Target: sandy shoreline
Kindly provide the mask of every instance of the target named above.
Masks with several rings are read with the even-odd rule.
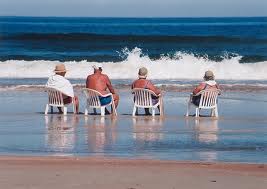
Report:
[[[213,163],[191,162],[172,161],[150,160],[140,160],[118,159],[90,157],[79,158],[71,157],[30,157],[2,156],[0,159],[0,182],[1,188],[10,188],[14,189],[19,188],[107,188],[122,188],[126,189],[151,188],[204,188],[223,188],[227,185],[228,188],[256,188],[258,189],[265,188],[267,183],[267,168],[266,164],[247,164],[225,163]]]

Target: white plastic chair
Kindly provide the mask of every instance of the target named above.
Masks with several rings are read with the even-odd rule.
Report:
[[[101,116],[105,116],[105,109],[107,106],[111,106],[112,110],[114,115],[118,115],[117,114],[115,106],[113,97],[111,93],[109,93],[105,95],[103,95],[97,91],[92,89],[84,88],[83,91],[86,97],[87,105],[86,103],[85,111],[85,115],[88,115],[88,108],[93,108],[95,114],[96,112],[96,108],[100,109],[101,113]],[[102,106],[100,102],[100,98],[98,97],[109,97],[107,96],[111,96],[111,102],[107,104]]]
[[[160,109],[160,112],[159,112],[162,117],[163,113],[163,100],[162,95],[156,95],[153,91],[146,89],[138,88],[136,88],[132,90],[132,92],[134,95],[134,106],[132,116],[135,116],[137,111],[138,111],[138,108],[150,108],[152,111],[152,116],[155,116],[155,108],[156,110],[159,105]],[[152,96],[152,95],[160,98],[159,99],[157,103],[158,104],[153,105]]]
[[[218,113],[217,98],[221,91],[218,89],[206,89],[199,92],[199,93],[195,95],[191,94],[188,103],[187,111],[186,116],[189,116],[189,112],[191,107],[193,106],[195,109],[195,117],[199,117],[200,111],[200,109],[210,109],[211,111],[211,116],[213,116],[218,117]],[[199,96],[197,95],[201,95],[199,106],[194,105],[192,102],[193,95],[194,96]]]
[[[63,114],[66,115],[67,113],[67,109],[66,105],[73,104],[73,112],[76,113],[74,103],[72,98],[72,102],[68,104],[64,104],[63,97],[63,93],[62,93],[59,91],[53,88],[46,87],[46,89],[45,89],[48,94],[48,104],[46,106],[45,110],[45,114],[48,114],[49,106],[51,107],[51,113],[53,113],[53,107],[59,107],[63,108]]]

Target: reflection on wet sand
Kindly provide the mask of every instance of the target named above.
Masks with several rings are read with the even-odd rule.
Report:
[[[96,117],[85,118],[85,126],[87,130],[88,135],[85,135],[86,139],[86,143],[88,144],[89,151],[94,152],[104,152],[105,148],[109,148],[111,146],[115,143],[117,137],[116,128],[116,124],[117,118],[113,118],[109,119],[109,118],[94,116]]]
[[[193,122],[187,121],[187,125],[190,126],[193,124],[194,136],[195,136],[194,139],[201,144],[201,143],[208,144],[213,144],[217,142],[218,140],[218,120],[216,119],[208,118],[204,118],[202,119],[195,119]],[[215,161],[218,159],[218,155],[216,151],[212,151],[206,150],[208,151],[201,151],[198,153],[200,157],[200,159],[205,159],[205,161]]]
[[[163,133],[161,132],[162,124],[162,119],[160,118],[142,117],[134,117],[132,118],[133,122],[133,138],[138,141],[157,141],[163,139]]]
[[[74,116],[75,117],[70,117],[59,115],[52,115],[50,116],[45,116],[45,123],[47,131],[46,135],[45,136],[45,143],[47,148],[52,151],[59,152],[64,152],[64,156],[65,155],[71,155],[69,154],[65,154],[67,152],[72,151],[75,146],[76,138],[75,133],[75,129],[78,123],[79,122],[78,117]]]
[[[218,138],[218,129],[219,131],[218,125],[218,121],[217,119],[209,118],[202,118],[200,119],[192,119],[186,120],[186,124],[187,128],[191,128],[194,132],[194,140],[195,140],[201,143],[213,143],[217,142]]]
[[[210,143],[216,142],[218,139],[218,120],[214,119],[209,119],[201,120],[197,119],[196,121],[195,119],[195,128],[196,138],[199,142]]]

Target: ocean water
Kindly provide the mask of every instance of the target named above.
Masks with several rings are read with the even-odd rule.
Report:
[[[131,79],[136,78],[138,67],[145,66],[149,68],[149,78],[154,79],[199,79],[203,77],[203,72],[209,69],[214,71],[217,79],[230,80],[267,80],[267,17],[253,18],[56,18],[50,17],[46,18],[34,17],[0,17],[0,78],[45,78],[51,74],[56,63],[64,62],[69,70],[68,78],[84,78],[92,71],[91,66],[97,62],[103,63],[105,72],[113,79]]]

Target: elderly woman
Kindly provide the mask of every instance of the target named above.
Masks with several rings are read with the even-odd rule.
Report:
[[[203,76],[204,81],[199,84],[193,91],[193,95],[195,95],[199,93],[199,92],[203,90],[212,88],[217,89],[219,89],[219,87],[215,80],[215,79],[214,75],[212,71],[208,70],[207,72],[206,70],[204,77]],[[196,105],[197,106],[199,105],[201,96],[199,95],[197,96],[193,96],[192,101],[192,103]]]
[[[150,80],[147,80],[147,76],[148,72],[147,68],[143,67],[139,69],[138,76],[139,79],[135,80],[132,84],[132,89],[137,88],[139,88],[148,89],[152,91],[157,95],[159,95],[161,92],[158,88],[154,86]],[[152,96],[153,104],[157,104],[159,97],[157,96]],[[145,108],[145,111],[146,115],[150,115],[149,110],[148,108]]]

